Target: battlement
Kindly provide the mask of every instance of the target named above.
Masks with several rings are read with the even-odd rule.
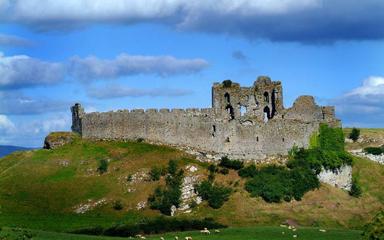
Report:
[[[272,81],[269,77],[261,76],[249,87],[244,87],[230,80],[226,80],[221,83],[214,83],[212,87],[212,107],[208,108],[166,109],[168,108],[156,109],[152,108],[146,109],[117,110],[117,111],[85,113],[82,107],[78,103],[71,107],[72,115],[72,131],[80,133],[83,138],[106,139],[133,139],[142,138],[161,143],[195,148],[200,151],[212,152],[240,159],[261,159],[268,155],[287,154],[288,150],[294,146],[305,147],[309,145],[309,138],[318,128],[320,123],[327,123],[332,126],[340,126],[340,121],[335,118],[335,110],[333,106],[318,106],[312,96],[302,96],[298,97],[291,108],[284,109],[282,85],[280,81]]]

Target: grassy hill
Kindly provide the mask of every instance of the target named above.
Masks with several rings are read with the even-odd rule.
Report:
[[[170,159],[178,160],[180,166],[195,165],[199,170],[194,173],[204,179],[208,174],[207,164],[196,161],[193,157],[181,151],[168,147],[136,142],[119,142],[93,141],[77,139],[74,142],[54,150],[45,149],[17,152],[0,159],[0,225],[4,226],[64,232],[92,226],[110,226],[116,223],[133,223],[143,219],[161,215],[158,211],[152,210],[147,207],[141,210],[136,209],[138,202],[146,201],[157,185],[164,184],[164,178],[157,182],[140,180],[140,174],[148,172],[154,166],[166,166]],[[364,194],[359,198],[353,198],[346,192],[324,184],[317,190],[307,193],[301,201],[295,201],[279,203],[267,203],[260,198],[251,198],[244,188],[244,181],[232,169],[228,175],[218,175],[217,180],[232,187],[235,191],[221,209],[212,209],[204,203],[193,209],[192,213],[186,214],[180,213],[180,217],[196,218],[211,217],[223,224],[234,227],[255,226],[277,226],[287,220],[301,226],[329,228],[348,228],[359,229],[373,217],[377,211],[384,207],[384,191],[381,186],[384,181],[384,166],[361,158],[356,158],[353,169],[354,173],[359,176]],[[99,174],[97,170],[100,160],[110,161],[107,173]],[[89,205],[91,209],[83,213],[75,213],[75,209]],[[114,201],[121,201],[124,208],[119,211],[113,208]]]

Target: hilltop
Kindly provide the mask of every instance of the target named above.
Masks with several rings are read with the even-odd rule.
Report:
[[[105,141],[93,141],[76,138],[73,142],[53,150],[41,149],[13,153],[0,159],[0,208],[0,225],[5,226],[65,232],[92,226],[110,226],[118,222],[130,223],[161,215],[158,210],[153,210],[143,204],[156,187],[165,183],[164,176],[158,181],[149,181],[148,174],[153,166],[166,167],[170,160],[176,160],[181,168],[188,174],[204,180],[207,176],[209,164],[197,161],[194,156],[173,148],[141,142]],[[344,228],[360,229],[384,206],[384,192],[381,185],[384,180],[384,166],[368,160],[355,157],[353,169],[354,175],[358,175],[363,192],[360,198],[351,197],[346,191],[322,184],[320,188],[306,193],[301,201],[296,201],[277,203],[266,203],[262,198],[251,198],[249,193],[244,190],[244,179],[240,178],[235,170],[230,170],[228,175],[216,174],[217,181],[232,188],[234,192],[220,209],[213,209],[205,202],[192,209],[192,213],[177,212],[175,216],[200,219],[210,217],[223,224],[234,227],[255,226],[276,226],[287,221],[295,225],[311,227]],[[98,168],[101,160],[108,161],[108,171],[100,175]],[[123,210],[115,210],[114,205],[118,201],[123,205]],[[372,130],[362,130],[363,137]],[[377,134],[383,136],[384,131],[376,129]],[[192,172],[188,171],[192,166],[197,170]]]
[[[0,145],[0,158],[5,156],[13,152],[18,151],[24,151],[29,150],[32,148],[28,148],[16,146],[4,145]]]

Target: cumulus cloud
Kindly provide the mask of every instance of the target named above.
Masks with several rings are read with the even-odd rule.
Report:
[[[0,115],[0,133],[8,133],[14,131],[15,127],[14,123],[5,115]]]
[[[88,95],[93,98],[100,99],[107,99],[125,97],[143,97],[147,96],[152,97],[175,97],[188,95],[192,93],[191,91],[182,89],[170,89],[166,88],[146,89],[129,88],[127,87],[115,85],[111,85],[101,88],[92,88],[88,89]]]
[[[4,34],[0,34],[0,46],[10,46],[14,47],[23,46],[30,46],[32,43],[28,40],[17,36]]]
[[[0,4],[0,14],[4,21],[13,22],[29,25],[36,29],[45,30],[55,30],[72,26],[76,27],[94,23],[127,24],[150,22],[168,25],[176,29],[240,35],[251,39],[260,38],[269,39],[273,41],[326,42],[341,40],[361,40],[384,39],[384,29],[381,24],[384,20],[384,2],[380,0],[340,0],[336,1],[328,0],[222,0],[209,1],[193,0],[188,1],[180,0],[108,0],[85,0],[81,1],[73,0],[31,0],[27,1],[19,0],[8,1],[2,0]]]
[[[54,84],[60,82],[64,79],[64,68],[61,63],[49,62],[44,61],[24,55],[5,56],[0,51],[0,89],[14,89],[33,86],[44,85],[49,85]]]
[[[196,73],[202,70],[208,66],[208,61],[199,58],[193,59],[182,59],[171,56],[151,56],[129,55],[124,53],[119,55],[114,59],[102,59],[92,56],[84,58],[74,57],[65,62],[60,63],[56,62],[49,62],[23,55],[5,56],[0,51],[0,90],[9,89],[16,89],[39,86],[44,86],[61,83],[69,77],[75,80],[90,81],[100,79],[113,79],[121,77],[142,74],[152,74],[164,77],[165,76]]]
[[[199,59],[178,59],[172,56],[143,56],[137,55],[119,54],[116,58],[111,60],[107,59],[101,59],[93,56],[84,58],[75,57],[70,60],[70,72],[77,78],[85,80],[100,79],[106,79],[117,78],[123,76],[142,74],[153,74],[163,76],[194,73],[200,71],[208,66],[207,60]]]
[[[384,116],[384,77],[378,76],[372,76],[363,81],[361,86],[351,90],[342,96],[341,97],[330,100],[330,104],[334,104],[336,107],[336,111],[343,121],[345,125],[350,126],[356,125],[362,127],[382,127]]]

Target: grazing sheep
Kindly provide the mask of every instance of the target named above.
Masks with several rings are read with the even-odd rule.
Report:
[[[142,236],[141,235],[140,239],[146,239],[146,237]]]
[[[282,227],[286,228],[288,226],[281,224],[280,227]]]
[[[179,239],[178,236],[174,236],[176,237],[173,239],[178,240]]]
[[[293,235],[293,238],[297,238],[297,235]]]
[[[292,231],[296,231],[295,227],[294,229],[293,227]]]
[[[216,233],[220,233],[220,230],[216,229],[213,231]]]
[[[210,232],[207,228],[203,228],[205,229],[200,231],[200,232],[206,234],[210,234]]]
[[[136,238],[141,238],[143,236],[140,234],[135,235]]]
[[[164,237],[160,237],[160,240],[164,240]]]
[[[284,235],[285,233],[283,230],[282,234]]]
[[[320,232],[326,232],[326,230],[324,229],[319,229]]]
[[[184,238],[186,239],[184,240],[192,240],[192,237],[188,236]]]

